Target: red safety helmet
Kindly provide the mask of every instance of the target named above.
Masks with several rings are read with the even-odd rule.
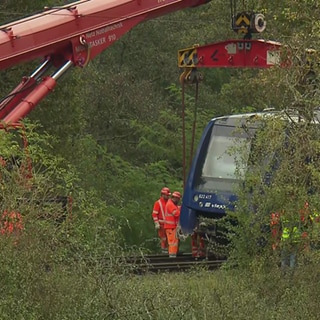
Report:
[[[170,194],[170,189],[166,187],[165,187],[161,189],[161,194],[163,194],[169,196]]]
[[[175,191],[172,193],[172,197],[176,198],[181,199],[181,193],[177,191]]]

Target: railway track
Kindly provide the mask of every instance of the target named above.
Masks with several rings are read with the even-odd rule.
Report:
[[[129,270],[134,273],[139,274],[151,273],[170,272],[179,272],[189,270],[193,268],[202,268],[208,270],[212,270],[220,268],[226,260],[219,260],[212,256],[206,257],[202,257],[196,258],[189,254],[184,253],[179,255],[175,258],[169,258],[168,255],[154,255],[136,256],[126,257],[125,262]]]

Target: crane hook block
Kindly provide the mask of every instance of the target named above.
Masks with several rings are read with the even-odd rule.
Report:
[[[237,33],[248,34],[255,33],[259,33],[263,32],[266,28],[266,23],[265,18],[263,14],[259,13],[240,12],[232,18],[232,29]]]
[[[191,84],[198,83],[203,80],[203,75],[196,69],[198,68],[186,68],[186,69],[180,76],[180,80],[181,84],[183,82]]]

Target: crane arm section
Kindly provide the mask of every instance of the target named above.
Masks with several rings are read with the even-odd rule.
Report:
[[[5,69],[11,66],[40,57],[50,56],[54,63],[59,65],[66,60],[72,60],[74,65],[81,66],[99,54],[136,25],[146,20],[156,18],[163,15],[189,7],[196,7],[211,0],[81,0],[71,4],[46,10],[38,14],[4,25],[0,27],[0,69]]]
[[[57,79],[73,66],[83,67],[90,61],[139,23],[190,7],[200,6],[212,0],[81,0],[67,5],[46,9],[42,12],[8,24],[0,26],[0,70],[6,69],[14,65],[39,58],[45,61],[29,76],[23,77],[21,83],[6,96],[0,100],[0,119],[5,123],[12,123],[17,122],[29,114],[43,98],[44,98],[55,88]],[[53,66],[55,70],[52,74],[48,75]]]

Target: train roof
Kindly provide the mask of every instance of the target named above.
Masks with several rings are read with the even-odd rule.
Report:
[[[266,119],[269,117],[279,117],[289,121],[297,123],[301,122],[305,122],[305,119],[294,110],[280,110],[282,111],[271,109],[273,108],[269,108],[262,111],[256,112],[228,115],[216,117],[211,119],[211,122],[219,122],[217,123],[233,126],[235,126],[238,121],[242,119],[246,121],[249,119]],[[314,116],[311,123],[318,124],[320,123],[320,109],[316,109],[314,112]]]

